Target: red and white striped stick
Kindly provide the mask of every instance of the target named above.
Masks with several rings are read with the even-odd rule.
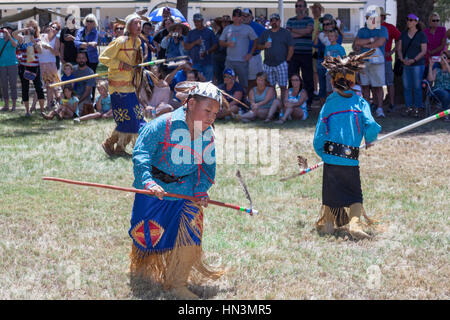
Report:
[[[380,138],[371,143],[372,144],[400,134],[411,130],[418,127],[435,120],[440,119],[450,114],[450,109],[441,112],[409,125],[387,134]],[[285,178],[280,179],[280,181],[286,181],[292,178],[306,174],[324,165],[323,161],[313,166],[308,168],[307,168],[296,174]],[[367,144],[362,144],[359,148],[364,148]]]

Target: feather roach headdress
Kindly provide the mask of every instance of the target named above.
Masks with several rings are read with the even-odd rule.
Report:
[[[364,69],[365,67],[365,61],[370,57],[371,57],[376,50],[372,49],[364,53],[357,55],[351,52],[347,57],[341,58],[340,56],[336,57],[326,56],[322,65],[326,68],[330,74],[334,82],[334,86],[340,94],[345,96],[342,91],[351,90],[356,81],[355,82],[356,73]]]

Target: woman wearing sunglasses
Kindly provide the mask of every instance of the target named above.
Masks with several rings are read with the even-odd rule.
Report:
[[[80,28],[77,33],[76,38],[74,42],[76,47],[78,50],[83,49],[87,51],[88,60],[87,65],[95,74],[99,61],[99,54],[97,49],[98,37],[98,23],[96,18],[94,14],[89,14],[84,18],[83,23],[84,27]],[[92,100],[94,100],[95,94],[95,85],[92,91]]]
[[[40,39],[41,40],[42,52],[38,55],[42,79],[47,91],[47,111],[51,111],[56,104],[55,99],[57,99],[58,90],[55,88],[50,88],[49,85],[60,81],[56,64],[56,57],[60,55],[60,41],[57,35],[62,27],[60,25],[56,20],[49,25],[46,33],[41,34]]]
[[[425,67],[425,57],[427,49],[427,37],[421,29],[421,25],[419,23],[419,18],[412,13],[407,16],[407,30],[402,33],[398,45],[397,51],[399,58],[403,65],[403,74],[402,74],[404,90],[404,96],[406,108],[403,113],[403,115],[410,115],[415,117],[419,117],[419,110],[423,108],[422,97],[422,83]]]
[[[436,60],[446,48],[447,41],[446,36],[446,28],[440,25],[440,17],[438,13],[434,12],[430,15],[428,23],[429,27],[424,30],[424,32],[427,37],[428,41],[427,48],[427,52],[425,58],[425,62],[428,67],[429,58],[434,56]]]

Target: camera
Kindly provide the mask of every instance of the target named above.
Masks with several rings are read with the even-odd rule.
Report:
[[[173,37],[177,37],[180,35],[176,32],[174,32],[173,35]]]
[[[433,62],[440,62],[441,61],[441,57],[439,56],[432,56],[431,59]]]

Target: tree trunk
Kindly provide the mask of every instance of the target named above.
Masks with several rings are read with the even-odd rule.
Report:
[[[419,22],[422,26],[422,30],[428,26],[428,19],[434,8],[434,4],[435,0],[397,0],[397,19],[396,26],[401,32],[406,31],[407,27],[406,23],[407,17],[410,13],[414,13],[419,18]],[[395,76],[394,80],[395,92],[395,101],[396,105],[404,104],[404,98],[402,76]]]
[[[187,21],[188,5],[188,0],[177,0],[177,4],[176,8],[181,12],[186,19]]]

